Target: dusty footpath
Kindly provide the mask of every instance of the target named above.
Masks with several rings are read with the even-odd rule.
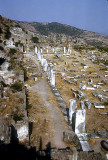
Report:
[[[29,110],[28,108],[29,114],[29,118],[32,122],[33,120],[33,128],[32,133],[30,137],[31,145],[36,146],[36,149],[45,149],[50,143],[50,147],[53,148],[63,148],[67,147],[67,145],[64,141],[63,143],[63,132],[69,130],[68,126],[62,114],[55,97],[52,92],[47,80],[46,75],[46,74],[42,72],[42,76],[38,77],[36,82],[32,77],[29,77],[28,83],[29,85],[27,88],[29,103],[32,106]],[[36,63],[39,69],[39,67],[40,67],[37,60]]]

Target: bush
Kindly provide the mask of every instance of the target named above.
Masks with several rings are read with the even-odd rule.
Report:
[[[108,47],[98,46],[96,46],[99,51],[101,51],[108,52]]]
[[[37,37],[32,37],[32,39],[31,39],[33,43],[39,43],[39,38]]]
[[[3,33],[1,27],[0,29],[0,34]]]
[[[22,115],[18,115],[16,112],[13,116],[13,119],[15,122],[23,120],[23,116]]]
[[[108,104],[108,102],[104,102],[104,105],[107,106]]]
[[[0,43],[2,43],[2,40],[0,40]]]
[[[23,46],[23,42],[22,44],[19,40],[18,42],[15,42],[15,46],[18,47],[18,45]]]
[[[15,82],[15,83],[11,85],[11,88],[15,91],[22,91],[22,83],[18,81]]]
[[[103,63],[106,65],[108,65],[108,60],[107,60]]]
[[[16,53],[18,51],[16,49],[10,48],[10,49],[9,53],[12,54]]]
[[[19,47],[17,46],[21,43],[19,42],[15,42],[15,47]]]
[[[8,27],[7,28],[5,34],[5,38],[8,39],[11,37],[11,33]]]
[[[0,45],[0,50],[4,50],[5,49],[1,46]]]
[[[11,70],[15,68],[16,66],[16,61],[13,59],[12,59],[9,61],[10,65],[8,68],[8,70]]]

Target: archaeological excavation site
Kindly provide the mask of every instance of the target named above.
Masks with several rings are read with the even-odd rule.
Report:
[[[29,22],[15,21],[11,20],[4,17],[0,16],[0,160],[81,160],[108,160],[108,36],[103,35],[96,33],[75,28],[75,27],[68,26],[58,23],[46,23],[46,24],[35,22],[27,23]]]

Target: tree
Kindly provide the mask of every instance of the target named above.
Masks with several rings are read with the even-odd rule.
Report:
[[[16,49],[10,48],[9,53],[12,54],[16,53],[18,51]]]
[[[11,33],[8,27],[7,29],[6,27],[5,38],[8,39],[11,37]]]
[[[0,45],[0,50],[4,50],[5,49],[1,46]]]
[[[21,82],[17,81],[15,83],[11,85],[11,88],[15,91],[22,91],[22,89],[23,87]]]
[[[13,116],[13,118],[15,122],[23,120],[23,116],[22,115],[18,115],[16,112]]]
[[[32,39],[31,39],[33,43],[39,43],[39,38],[37,37],[32,37]]]

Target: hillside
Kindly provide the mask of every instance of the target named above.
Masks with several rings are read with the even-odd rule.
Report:
[[[27,30],[29,30],[37,33],[43,35],[48,36],[52,34],[59,34],[64,35],[68,37],[70,37],[74,39],[80,39],[84,41],[88,44],[93,45],[108,45],[108,36],[103,35],[93,32],[87,31],[73,27],[68,25],[57,23],[58,22],[46,23],[30,22],[19,22],[21,21],[18,22],[20,26]]]
[[[40,42],[46,42],[46,36],[47,38],[47,42],[50,43],[56,44],[57,43],[61,44],[70,43],[75,40],[77,40],[80,42],[86,43],[90,45],[97,46],[108,46],[108,36],[107,36],[93,32],[88,31],[76,28],[72,26],[67,25],[58,23],[57,22],[47,23],[31,22],[15,21],[7,19],[1,16],[0,19],[0,31],[2,35],[1,40],[5,35],[5,38],[8,39],[9,37],[9,28],[12,27],[19,27],[19,26],[24,29],[27,30],[31,31],[37,34],[39,39],[40,39]],[[8,37],[6,37],[7,34]]]
[[[11,37],[10,28],[13,27],[19,27],[19,24],[18,23],[14,21],[1,16],[0,14],[0,35],[1,39],[5,39],[3,38],[8,39]]]

